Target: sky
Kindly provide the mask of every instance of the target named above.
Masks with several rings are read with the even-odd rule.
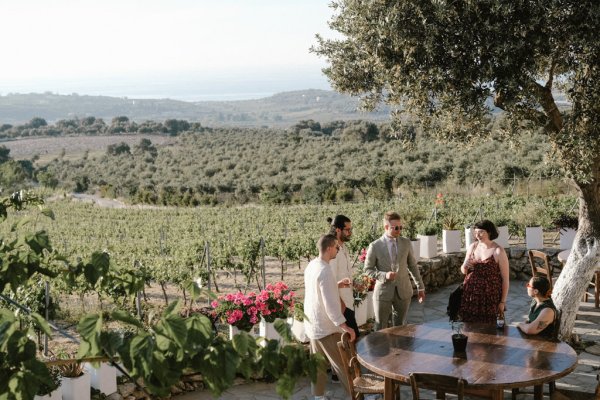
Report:
[[[184,100],[257,98],[281,91],[313,88],[328,89],[327,79],[320,73],[326,62],[308,51],[316,43],[315,33],[332,38],[327,22],[333,13],[328,0],[37,0],[0,0],[0,39],[2,55],[0,66],[0,95],[11,93],[48,92],[139,97],[178,98]]]

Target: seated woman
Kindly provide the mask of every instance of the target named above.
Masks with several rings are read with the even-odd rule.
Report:
[[[550,296],[550,284],[547,278],[542,276],[537,276],[531,278],[527,285],[527,292],[529,296],[533,298],[527,322],[519,322],[516,327],[526,334],[545,336],[551,338],[553,333],[556,313],[556,308]]]

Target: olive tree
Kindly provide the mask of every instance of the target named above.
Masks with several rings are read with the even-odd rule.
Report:
[[[594,0],[513,0],[335,0],[331,6],[335,10],[329,26],[342,35],[332,39],[317,36],[318,44],[312,49],[330,63],[324,70],[335,90],[361,97],[364,108],[371,109],[384,102],[396,107],[393,117],[395,123],[407,122],[411,117],[439,139],[469,143],[491,137],[509,140],[517,140],[535,130],[541,130],[552,147],[552,156],[559,161],[566,177],[577,190],[579,197],[579,230],[569,259],[555,286],[554,300],[563,313],[561,332],[566,339],[571,336],[578,303],[599,261],[597,253],[600,228],[600,42],[596,37],[600,26],[600,3]],[[491,130],[490,115],[494,109],[502,111],[505,122],[499,129]]]

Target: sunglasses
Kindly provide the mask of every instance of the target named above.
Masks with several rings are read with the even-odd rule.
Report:
[[[390,230],[391,229],[395,231],[398,231],[403,229],[403,227],[401,226],[390,226]]]

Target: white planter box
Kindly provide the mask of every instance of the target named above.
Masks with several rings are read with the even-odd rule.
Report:
[[[499,226],[501,227],[497,227],[497,228],[499,235],[494,241],[500,246],[504,248],[508,248],[509,246],[509,235],[508,226]]]
[[[91,363],[86,363],[84,368],[90,376],[91,386],[104,394],[109,395],[117,391],[117,385],[116,381],[117,375],[117,369],[108,363],[101,363],[99,368],[95,368]]]
[[[229,329],[229,339],[232,340],[234,336],[240,333],[240,329],[232,325],[228,325]]]
[[[271,340],[276,340],[282,342],[283,339],[276,330],[274,326],[274,321],[273,323],[267,322],[262,318],[259,324],[259,336]],[[266,345],[266,341],[262,341],[260,345]]]
[[[443,253],[455,253],[461,251],[461,232],[457,230],[443,230],[442,234]]]
[[[34,396],[34,400],[62,400],[62,386],[59,386],[56,390],[47,395],[40,396],[38,395]]]
[[[414,256],[417,261],[420,259],[420,240],[418,239],[414,240],[411,240],[411,244]]]
[[[62,397],[63,400],[90,400],[90,382],[90,376],[88,373],[84,373],[81,377],[74,378],[61,377]]]
[[[287,324],[291,326],[291,330],[294,337],[298,342],[303,343],[308,343],[310,340],[307,336],[305,332],[304,323],[303,321],[298,321],[291,317],[290,316],[287,320]]]
[[[560,229],[559,248],[562,250],[571,249],[577,232],[577,230],[570,228],[566,228],[564,229]]]
[[[437,256],[437,236],[433,235],[428,236],[418,235],[420,242],[420,256],[424,258],[432,258]]]
[[[243,331],[232,325],[228,325],[229,331],[229,339],[232,340],[235,335],[236,335]],[[251,330],[247,332],[245,332],[254,337],[256,337],[256,334],[254,330],[254,325]]]
[[[536,227],[526,227],[526,249],[543,249],[543,228],[540,226]]]
[[[471,228],[465,228],[465,250],[469,250],[468,249],[471,245],[471,244],[475,242],[475,239],[473,233],[473,229]]]
[[[364,325],[367,321],[367,303],[366,298],[360,305],[356,306],[355,307],[355,318],[358,326],[360,326]]]
[[[374,306],[373,301],[373,291],[369,291],[365,300],[367,303],[367,319],[371,319],[375,318]]]

